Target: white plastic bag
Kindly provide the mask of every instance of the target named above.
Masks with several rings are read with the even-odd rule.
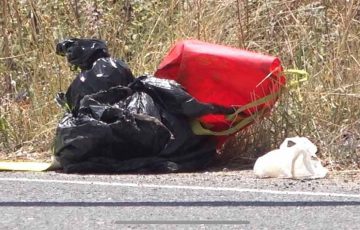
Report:
[[[328,174],[328,170],[320,164],[322,163],[316,155],[317,147],[312,142],[305,137],[294,137],[292,138],[286,138],[284,142],[281,144],[279,149],[276,149],[258,158],[254,166],[254,171],[255,175],[261,178],[271,177],[276,178],[310,179],[323,178]]]

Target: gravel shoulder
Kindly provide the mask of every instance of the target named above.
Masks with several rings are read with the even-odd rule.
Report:
[[[359,172],[352,171],[331,173],[328,178],[319,180],[257,179],[251,170],[241,171],[216,171],[208,172],[148,175],[71,175],[54,172],[0,172],[0,205],[3,215],[0,216],[1,229],[121,229],[292,229],[296,228],[307,229],[357,229],[360,224],[360,187]]]

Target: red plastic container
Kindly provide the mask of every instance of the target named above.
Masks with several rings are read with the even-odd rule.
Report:
[[[240,49],[193,40],[185,40],[176,43],[168,54],[160,64],[155,74],[156,77],[175,80],[183,86],[192,95],[200,101],[222,105],[240,107],[271,94],[278,93],[282,86],[285,82],[285,78],[282,74],[282,69],[280,60],[276,57],[261,54]],[[201,122],[207,127],[214,131],[225,130],[234,124],[222,115],[209,115],[201,118]],[[274,100],[269,100],[265,103],[251,108],[244,111],[242,115],[249,116],[265,107],[271,108],[276,101],[276,96]]]

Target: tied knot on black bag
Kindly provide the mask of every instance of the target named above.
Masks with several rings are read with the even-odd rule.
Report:
[[[56,44],[56,54],[66,57],[69,63],[76,67],[78,67],[82,70],[86,70],[90,69],[95,61],[100,58],[110,57],[108,52],[107,47],[105,42],[101,40],[91,39],[85,39],[69,38],[71,39],[66,39]]]

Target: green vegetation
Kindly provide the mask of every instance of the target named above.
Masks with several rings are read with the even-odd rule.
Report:
[[[95,37],[107,40],[112,54],[125,60],[131,67],[135,74],[153,73],[162,58],[176,39],[195,38],[210,42],[248,49],[279,56],[286,69],[305,69],[309,74],[309,79],[298,87],[286,90],[272,114],[240,134],[226,145],[222,155],[225,162],[239,165],[262,154],[278,145],[285,137],[295,135],[307,136],[320,147],[321,158],[332,169],[354,169],[360,167],[360,85],[359,81],[360,55],[360,2],[353,0],[307,0],[301,1],[283,0],[130,0],[1,0],[0,34],[0,159],[47,159],[50,154],[50,149],[56,126],[62,112],[55,104],[54,97],[59,90],[64,91],[76,73],[71,72],[64,59],[55,55],[54,46],[56,40],[71,36],[76,37]]]

